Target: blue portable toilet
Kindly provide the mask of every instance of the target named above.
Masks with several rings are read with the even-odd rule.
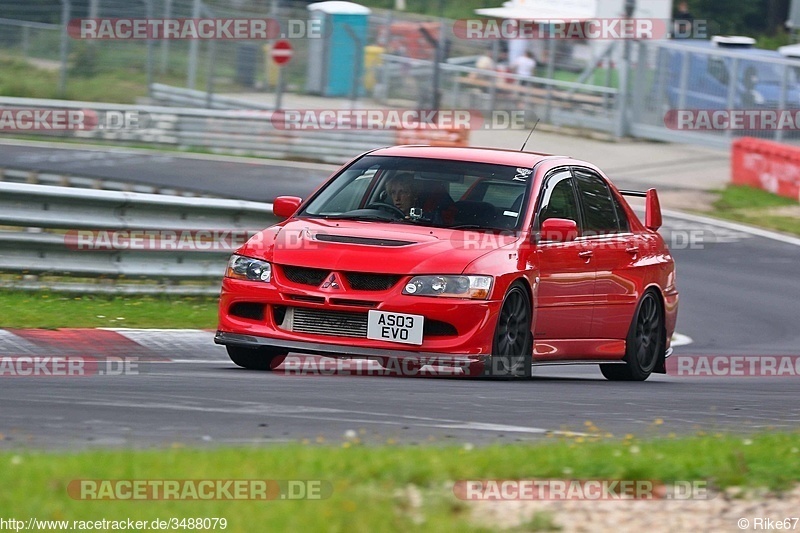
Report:
[[[372,10],[359,4],[345,1],[328,1],[309,4],[310,19],[320,25],[322,38],[309,39],[309,51],[308,70],[306,80],[306,92],[326,96],[348,96],[352,94],[355,83],[359,85],[358,92],[363,90],[355,77],[363,75],[364,47],[368,44],[368,16]]]

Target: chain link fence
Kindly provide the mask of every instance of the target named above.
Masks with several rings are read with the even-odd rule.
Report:
[[[0,0],[0,95],[129,103],[150,101],[196,107],[213,107],[211,94],[224,95],[227,107],[268,109],[277,103],[280,78],[286,95],[303,95],[302,99],[284,101],[283,107],[380,107],[422,109],[524,110],[529,119],[638,137],[723,147],[742,134],[794,143],[800,124],[793,128],[681,128],[675,121],[679,111],[722,109],[729,111],[792,110],[800,108],[800,61],[767,51],[723,49],[701,40],[613,42],[604,50],[596,43],[545,38],[524,43],[538,62],[532,76],[518,76],[510,72],[508,57],[519,51],[520,42],[458,38],[454,21],[372,8],[364,35],[334,44],[305,35],[289,39],[293,48],[292,60],[280,68],[270,60],[269,52],[274,40],[84,40],[72,38],[66,30],[68,20],[89,17],[130,18],[269,18],[280,22],[282,35],[294,24],[304,28],[314,18],[306,2],[279,0],[33,0]],[[312,85],[320,67],[320,54],[347,79],[347,94],[332,98]],[[342,48],[357,42],[355,59],[339,64]],[[179,97],[162,99],[170,86],[184,91]],[[480,57],[490,57],[491,68],[475,68]]]

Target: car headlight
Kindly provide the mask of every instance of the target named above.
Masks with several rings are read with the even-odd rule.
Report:
[[[442,275],[414,276],[405,286],[402,293],[406,295],[423,296],[435,296],[480,299],[488,299],[493,280],[491,276],[464,276]]]
[[[226,277],[245,280],[267,282],[271,281],[272,268],[270,263],[262,260],[247,257],[234,254],[230,257],[226,272]]]

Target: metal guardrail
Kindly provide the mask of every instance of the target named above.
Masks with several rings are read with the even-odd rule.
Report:
[[[278,129],[272,122],[272,111],[255,109],[223,110],[113,104],[74,101],[0,97],[0,108],[22,108],[90,110],[99,115],[110,112],[140,113],[139,127],[127,129],[99,129],[37,132],[28,130],[20,133],[31,134],[41,133],[42,137],[55,136],[128,142],[140,144],[165,145],[181,149],[200,149],[215,153],[225,153],[294,160],[304,160],[340,164],[350,160],[354,155],[376,148],[396,144],[397,131],[391,130],[352,130],[328,129],[310,130]]]
[[[210,109],[239,110],[245,109],[272,110],[274,106],[251,101],[246,99],[229,97],[196,90],[155,83],[150,86],[150,98],[160,105],[179,107],[189,107],[206,108],[210,103]]]
[[[204,249],[198,246],[187,249],[150,249],[119,247],[112,249],[82,249],[74,244],[79,230],[116,230],[174,232],[179,235],[188,232],[235,232],[240,238],[234,246],[238,247],[243,236],[260,230],[276,222],[271,204],[226,199],[192,198],[153,194],[92,190],[14,183],[0,183],[0,253],[0,272],[6,274],[0,285],[8,288],[27,289],[46,288],[84,292],[206,294],[217,294],[227,258],[234,249]]]

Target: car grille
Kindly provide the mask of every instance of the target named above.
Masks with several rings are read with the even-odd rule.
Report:
[[[383,291],[391,288],[401,279],[401,275],[351,272],[344,272],[343,275],[346,279],[350,287],[355,290],[372,291]],[[285,277],[292,282],[316,287],[322,284],[332,271],[327,269],[322,269],[283,265],[279,268],[281,268]]]
[[[293,308],[292,331],[297,332],[334,336],[341,336],[366,338],[367,332],[367,313],[333,311],[304,308]]]
[[[237,302],[231,306],[229,311],[231,315],[252,320],[256,320],[260,321],[264,319],[264,311],[265,307],[264,304],[252,302]]]
[[[343,311],[334,311],[321,309],[275,306],[275,320],[278,325],[294,332],[307,333],[330,336],[342,336],[362,338],[366,338],[367,332],[367,313]],[[435,320],[425,319],[423,337],[455,336],[458,332],[451,324]],[[285,324],[288,313],[292,316],[291,321]],[[354,305],[351,301],[347,305]]]
[[[457,336],[457,331],[453,325],[445,322],[429,319],[424,320],[423,333],[423,337],[436,336]]]
[[[387,290],[394,286],[402,276],[397,275],[375,274],[368,273],[346,272],[344,275],[350,287],[356,290],[373,291],[380,291]]]
[[[304,267],[282,265],[281,267],[284,274],[290,281],[301,284],[319,286],[325,279],[329,272],[329,270]]]

